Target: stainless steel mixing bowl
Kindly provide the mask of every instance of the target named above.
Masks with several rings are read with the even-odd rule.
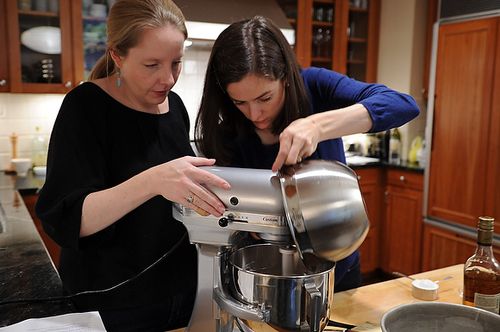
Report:
[[[359,247],[367,235],[369,228],[369,223],[357,176],[354,171],[347,166],[339,162],[318,160],[310,160],[299,164],[283,168],[279,175],[285,211],[291,232],[295,242],[302,254],[312,254],[333,261],[338,261],[348,256]]]
[[[279,330],[294,331],[303,331],[304,329],[312,331],[322,331],[328,322],[333,300],[334,274],[335,263],[326,260],[318,259],[314,265],[305,266],[295,248],[283,248],[270,244],[259,244],[245,247],[234,252],[230,258],[231,273],[230,286],[234,297],[241,302],[270,309],[270,320],[268,324]]]

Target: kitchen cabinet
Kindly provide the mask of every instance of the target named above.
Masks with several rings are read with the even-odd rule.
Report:
[[[22,197],[26,207],[28,210],[32,218],[36,228],[48,252],[55,267],[58,268],[60,255],[60,246],[46,234],[43,228],[40,220],[37,216],[35,212],[35,205],[38,198],[38,194],[23,194]]]
[[[380,9],[380,0],[300,0],[294,1],[282,0],[279,1],[296,33],[295,51],[299,64],[303,67],[315,66],[331,69],[362,81],[372,82],[376,80],[376,74]]]
[[[7,23],[5,19],[0,19],[0,45],[3,45],[3,47],[0,47],[0,63],[2,64],[0,67],[0,92],[4,92],[9,91],[10,85],[10,81],[8,69],[9,69],[8,56],[8,48],[4,46],[7,45]],[[6,5],[5,0],[0,0],[0,13],[6,13]]]
[[[69,1],[54,0],[46,1],[34,1],[0,0],[0,42],[4,41],[5,49],[0,50],[0,61],[9,65],[0,67],[0,91],[4,92],[39,93],[65,93],[88,77],[90,70],[100,56],[104,54],[106,49],[106,21],[107,5],[101,4],[93,5],[105,10],[97,11],[88,5],[88,1],[77,0]]]
[[[406,274],[413,274],[421,271],[421,243],[423,223],[422,213],[423,189],[423,175],[419,173],[400,169],[391,168],[387,170],[386,177],[387,184],[385,194],[385,216],[381,236],[382,241],[381,250],[381,266],[384,271],[389,273],[394,272],[398,272]]]
[[[379,245],[380,247],[379,235],[381,227],[382,210],[380,207],[382,204],[383,194],[383,169],[379,167],[372,167],[368,168],[361,168],[355,169],[358,179],[361,191],[366,207],[370,224],[370,229],[364,241],[360,247],[361,267],[362,273],[368,273],[373,272],[380,266],[379,257]]]
[[[72,27],[75,35],[80,40],[84,41],[81,43],[75,43],[75,51],[78,56],[75,56],[74,61],[76,70],[75,75],[79,75],[79,80],[88,79],[90,72],[94,65],[101,56],[105,54],[107,46],[106,43],[106,21],[109,8],[108,4],[112,2],[100,2],[97,4],[101,7],[101,12],[95,10],[92,5],[88,5],[89,1],[81,1],[81,5],[74,6],[72,15],[73,21]],[[105,9],[101,6],[108,6]]]
[[[478,216],[489,215],[496,219],[495,233],[500,233],[500,174],[499,170],[500,150],[500,18],[494,17],[442,24],[439,29],[436,69],[434,105],[431,138],[432,142],[430,159],[427,210],[429,218],[460,224],[475,230]]]
[[[9,70],[9,92],[54,93],[63,93],[68,91],[76,84],[72,69],[73,63],[73,53],[72,44],[74,39],[71,33],[71,7],[75,3],[68,1],[57,1],[57,6],[48,7],[48,2],[30,2],[11,0],[5,0],[5,10],[0,15],[0,20],[5,20],[7,25],[7,42]],[[38,3],[46,4],[42,7]]]
[[[425,223],[424,227],[423,244],[422,271],[426,271],[456,264],[464,264],[469,257],[472,256],[476,248],[476,240],[456,232],[431,225]],[[500,247],[494,247],[494,254],[497,259],[500,258]]]

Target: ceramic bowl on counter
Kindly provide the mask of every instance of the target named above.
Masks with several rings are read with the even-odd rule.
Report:
[[[36,166],[34,167],[33,168],[33,174],[36,176],[45,176],[46,174],[46,166]]]
[[[14,169],[19,177],[26,177],[28,172],[32,166],[32,160],[29,158],[15,158],[11,160],[12,166],[13,164]]]

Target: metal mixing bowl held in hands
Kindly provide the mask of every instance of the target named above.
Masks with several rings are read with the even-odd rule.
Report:
[[[357,176],[354,171],[342,163],[333,161],[311,160],[292,166],[284,167],[279,174],[285,211],[292,236],[303,257],[307,259],[307,254],[314,255],[332,261],[338,261],[350,255],[361,245],[369,230],[369,223]]]

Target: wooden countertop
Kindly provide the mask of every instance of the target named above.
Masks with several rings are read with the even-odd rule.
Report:
[[[416,302],[423,302],[412,296],[411,285],[411,280],[408,278],[400,278],[392,280],[374,284],[335,294],[331,319],[358,326],[351,331],[381,331],[380,324],[381,319],[384,314],[391,309],[399,305]],[[462,304],[463,274],[463,264],[460,264],[444,268],[413,275],[411,277],[422,279],[428,279],[439,282],[438,302],[458,303]]]

